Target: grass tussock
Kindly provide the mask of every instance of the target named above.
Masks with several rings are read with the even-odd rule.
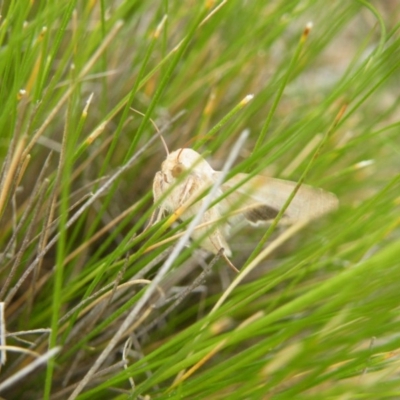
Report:
[[[398,398],[399,358],[399,205],[400,201],[398,76],[400,65],[398,11],[395,2],[340,1],[331,3],[314,1],[133,2],[128,0],[105,2],[23,2],[9,0],[1,5],[0,36],[0,160],[0,395],[6,398],[43,399],[207,398],[220,399]],[[229,178],[239,172],[268,175],[307,183],[338,195],[340,209],[312,223],[255,228],[240,225],[229,240],[233,264],[242,271],[236,275],[219,254],[215,257],[198,250],[198,242],[184,241],[183,231],[190,225],[167,217],[145,229],[156,207],[152,200],[152,181],[166,155],[160,137],[161,133],[171,151],[186,145],[204,154],[214,169],[221,170],[229,156],[236,160],[226,172]]]

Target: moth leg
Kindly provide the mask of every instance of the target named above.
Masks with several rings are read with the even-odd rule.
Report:
[[[159,207],[156,211],[158,211],[157,216],[154,222],[154,224],[158,223],[161,220],[165,213],[165,208],[163,206]]]
[[[160,221],[164,213],[164,209],[162,208],[158,208],[154,210],[151,216],[149,221],[145,227],[143,232],[145,232],[152,226]]]
[[[184,205],[191,197],[193,194],[193,192],[196,187],[196,179],[192,178],[194,177],[189,176],[186,183],[185,184],[181,195],[179,200],[180,206]]]
[[[230,268],[234,270],[237,274],[238,273],[240,272],[234,265],[230,260],[226,254],[225,253],[224,249],[222,248],[221,247],[222,251],[223,249],[222,256],[225,260]]]

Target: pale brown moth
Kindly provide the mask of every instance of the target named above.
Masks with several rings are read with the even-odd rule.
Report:
[[[230,225],[244,219],[253,224],[270,221],[274,219],[291,194],[297,183],[258,175],[250,178],[247,174],[239,173],[221,185],[217,198],[242,182],[244,182],[228,195],[204,213],[201,226],[192,233],[191,238],[195,240],[202,239],[201,247],[215,255],[222,247],[228,257],[232,254],[227,241]],[[180,216],[180,220],[186,220],[193,217],[198,211],[202,201],[201,194],[213,185],[220,172],[214,170],[204,158],[194,150],[189,148],[182,148],[168,154],[161,166],[161,171],[156,173],[153,183],[154,202],[160,202],[159,218],[166,212],[173,213],[181,207],[185,210]],[[284,213],[282,221],[293,222],[305,219],[314,219],[337,208],[338,200],[334,194],[315,188],[306,185],[302,185]]]

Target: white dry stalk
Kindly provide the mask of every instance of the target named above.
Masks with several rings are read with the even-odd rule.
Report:
[[[53,357],[60,351],[61,347],[54,347],[44,354],[40,356],[32,362],[25,367],[20,370],[9,378],[0,383],[0,391],[1,391],[11,386],[33,371]]]
[[[129,362],[128,359],[127,353],[130,351],[132,344],[132,340],[129,336],[124,345],[122,355],[122,359],[124,363],[124,367],[125,371],[127,371]],[[128,375],[128,379],[130,383],[132,391],[135,390],[135,383],[132,377]]]

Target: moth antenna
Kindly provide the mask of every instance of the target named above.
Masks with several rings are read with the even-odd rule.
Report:
[[[168,147],[165,140],[162,135],[163,134],[160,134],[160,138],[166,151],[168,157],[169,153]]]
[[[180,155],[184,148],[185,148],[199,138],[204,137],[204,135],[197,135],[193,137],[187,141],[183,144],[179,153],[178,152],[177,160],[179,160]]]
[[[177,158],[178,161],[181,154],[184,149],[184,147],[182,147],[179,152]]]
[[[149,118],[150,121],[156,130],[159,135],[167,154],[167,157],[169,154],[169,150],[165,140],[162,135],[159,129],[156,124],[152,118]],[[146,116],[143,113],[131,107],[130,108],[131,110],[142,116]]]
[[[203,138],[206,135],[197,135],[193,137],[186,141],[182,146],[182,148],[185,148],[195,141],[195,140]]]

